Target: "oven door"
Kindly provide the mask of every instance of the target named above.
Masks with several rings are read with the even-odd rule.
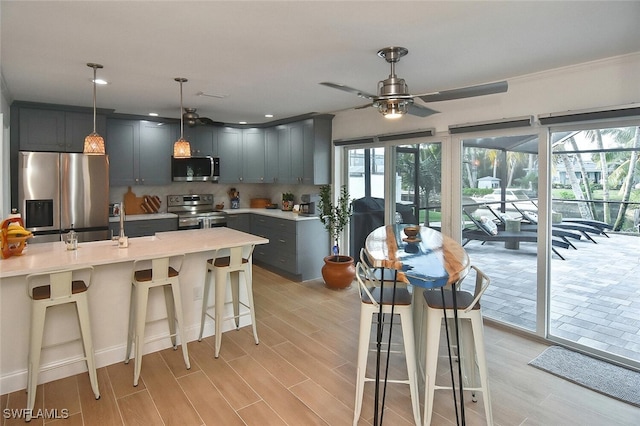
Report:
[[[198,229],[201,228],[201,224],[200,217],[192,216],[179,216],[178,221],[178,230]]]

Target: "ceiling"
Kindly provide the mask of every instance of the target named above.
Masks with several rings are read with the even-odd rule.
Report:
[[[308,1],[225,1],[44,1],[0,1],[1,30],[1,69],[9,101],[16,100],[86,106],[92,106],[91,70],[85,63],[96,62],[105,65],[97,74],[110,84],[98,87],[97,107],[113,109],[119,113],[146,115],[154,111],[164,117],[179,118],[179,87],[173,78],[184,77],[184,107],[196,107],[200,115],[228,123],[261,123],[313,112],[330,113],[366,104],[365,99],[318,84],[323,81],[337,82],[375,94],[378,81],[387,78],[390,66],[375,53],[385,46],[405,46],[410,52],[396,66],[396,74],[406,80],[411,93],[418,94],[507,79],[539,71],[640,51],[640,2],[526,1],[511,2],[359,1],[322,2]],[[455,107],[455,100],[428,105],[441,111]],[[197,96],[198,92],[226,97]]]

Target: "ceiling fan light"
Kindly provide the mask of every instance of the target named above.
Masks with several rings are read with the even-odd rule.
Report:
[[[94,131],[92,133],[85,137],[84,144],[83,153],[90,155],[105,155],[105,143],[103,138],[99,134]]]
[[[190,143],[186,140],[181,137],[181,138],[174,142],[173,151],[173,157],[178,158],[186,158],[191,156]]]
[[[378,109],[381,114],[386,118],[391,119],[396,119],[401,117],[408,112],[408,108],[409,102],[402,100],[387,100],[386,102],[382,102],[378,105]]]

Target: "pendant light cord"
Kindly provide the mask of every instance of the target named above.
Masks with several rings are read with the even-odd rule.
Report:
[[[98,68],[94,65],[92,66],[94,75],[93,82],[93,132],[96,133],[96,68]]]
[[[180,111],[181,127],[181,131],[180,138],[183,139],[183,91],[182,89],[183,79],[180,79]]]

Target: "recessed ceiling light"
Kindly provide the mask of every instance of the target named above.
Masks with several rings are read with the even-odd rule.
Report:
[[[92,81],[96,83],[94,84],[101,85],[106,85],[109,83],[105,80],[101,79],[96,79]]]
[[[273,114],[265,114],[265,118],[273,118]]]
[[[240,121],[239,124],[243,124],[243,125],[248,123],[245,121]]]
[[[157,113],[152,112],[147,115],[151,116],[156,117],[158,116],[158,113]]]

